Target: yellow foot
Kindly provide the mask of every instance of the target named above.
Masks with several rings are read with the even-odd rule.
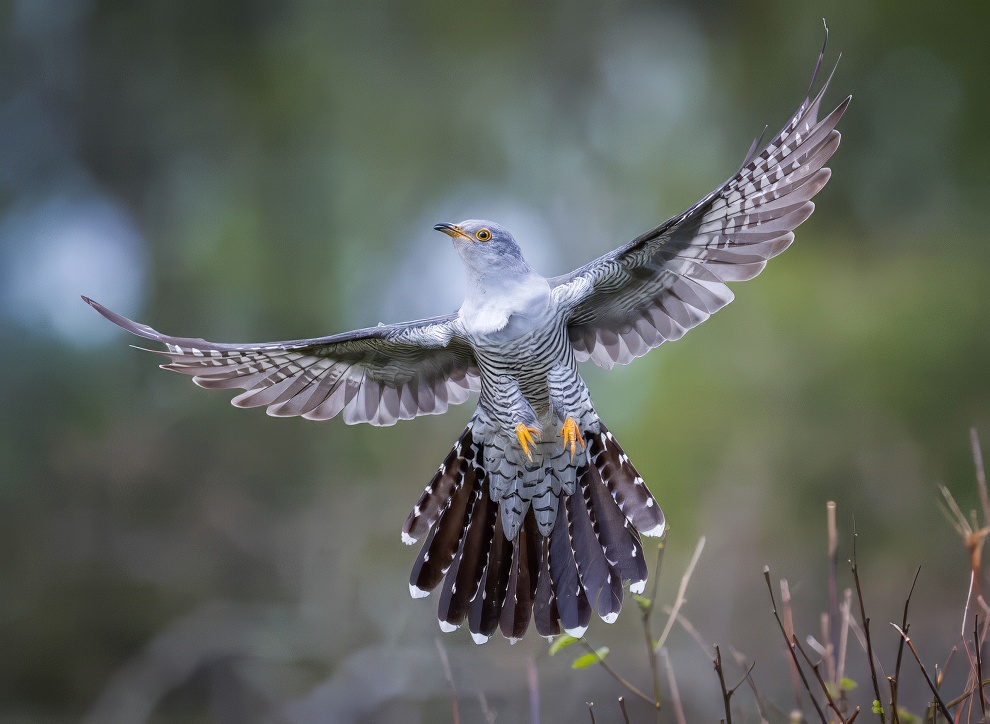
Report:
[[[531,462],[534,460],[530,451],[530,445],[533,445],[535,437],[540,437],[541,431],[537,428],[527,426],[523,423],[519,423],[516,427],[516,434],[523,451]]]
[[[584,449],[585,445],[577,424],[573,418],[568,417],[564,422],[561,433],[565,450],[569,447],[572,462],[576,453],[576,449],[578,444]]]

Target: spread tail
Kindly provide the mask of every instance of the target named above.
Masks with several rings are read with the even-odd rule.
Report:
[[[662,536],[666,527],[663,514],[644,482],[610,432],[601,424],[599,432],[585,432],[586,462],[577,469],[572,493],[562,488],[556,498],[556,515],[549,535],[542,535],[532,506],[528,507],[513,539],[505,537],[499,499],[493,498],[481,440],[476,439],[469,423],[403,525],[402,540],[409,545],[427,536],[410,575],[410,593],[421,598],[443,583],[439,600],[440,629],[451,632],[466,621],[476,643],[484,643],[497,629],[513,642],[524,635],[532,618],[540,635],[553,636],[563,630],[578,637],[584,634],[594,612],[611,624],[621,610],[624,580],[634,594],[644,591],[648,572],[639,535]]]

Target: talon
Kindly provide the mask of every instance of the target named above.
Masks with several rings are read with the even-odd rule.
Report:
[[[534,444],[534,438],[540,436],[541,432],[538,428],[528,426],[523,423],[519,423],[516,427],[516,434],[523,451],[532,463],[533,459],[529,446]]]
[[[563,443],[565,450],[569,447],[571,455],[572,463],[576,452],[577,444],[580,444],[581,448],[585,449],[585,444],[581,435],[577,424],[573,418],[568,417],[564,422],[561,433],[563,438]]]

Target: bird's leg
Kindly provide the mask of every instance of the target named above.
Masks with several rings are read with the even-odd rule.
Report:
[[[530,461],[534,461],[530,449],[530,445],[535,445],[535,438],[540,437],[541,431],[539,428],[530,426],[522,422],[517,424],[515,429],[517,438],[524,452]]]
[[[578,443],[584,450],[585,444],[578,425],[572,417],[567,417],[564,421],[561,432],[564,449],[570,449],[570,453],[571,461],[573,461]]]
[[[575,368],[563,365],[556,365],[548,375],[548,384],[551,406],[558,419],[563,420],[561,431],[562,444],[565,451],[569,450],[572,464],[577,453],[578,445],[585,450],[584,432],[593,433],[597,431],[598,418],[594,410],[588,390]]]

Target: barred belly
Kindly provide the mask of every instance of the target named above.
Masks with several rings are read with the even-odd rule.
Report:
[[[515,425],[521,422],[531,423],[519,406],[523,401],[531,407],[539,427],[547,428],[548,434],[555,422],[547,377],[557,365],[577,371],[574,352],[567,337],[563,315],[557,315],[550,324],[543,324],[519,333],[520,324],[514,324],[514,320],[498,333],[476,340],[474,348],[481,374],[481,394],[479,406],[503,431],[514,434]],[[512,399],[521,395],[522,400]]]

